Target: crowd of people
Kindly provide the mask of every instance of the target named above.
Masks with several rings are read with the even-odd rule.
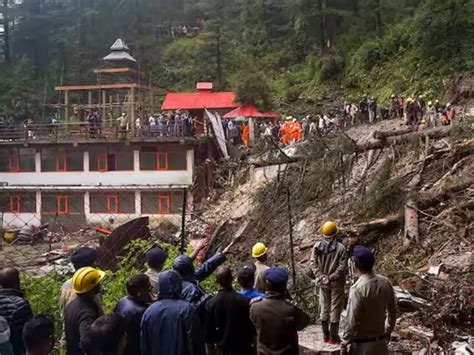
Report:
[[[76,272],[60,288],[60,312],[63,325],[63,333],[59,342],[66,350],[67,355],[95,354],[120,355],[126,354],[161,355],[213,354],[226,355],[295,355],[299,353],[297,332],[310,324],[310,316],[294,304],[288,291],[288,271],[284,268],[271,265],[268,248],[262,243],[256,243],[250,252],[255,262],[240,266],[236,271],[236,279],[230,267],[225,264],[227,254],[218,252],[195,269],[194,259],[203,246],[198,247],[192,255],[180,255],[172,263],[172,269],[163,270],[168,257],[165,250],[156,247],[146,251],[146,272],[130,276],[126,283],[127,294],[119,300],[111,314],[105,314],[101,302],[101,285],[106,273],[96,267],[97,251],[91,247],[79,247],[70,258]],[[353,244],[347,249],[338,239],[338,228],[334,222],[326,222],[322,228],[322,238],[315,244],[311,257],[311,263],[316,285],[319,289],[320,317],[325,342],[341,345],[341,354],[388,354],[387,344],[395,323],[395,299],[392,286],[387,279],[374,273],[374,256],[371,249]],[[47,355],[56,345],[54,320],[50,315],[33,315],[29,303],[21,289],[19,272],[13,268],[4,268],[0,273],[0,354],[5,355]],[[215,295],[207,292],[201,282],[210,276],[215,271],[219,290]],[[349,274],[352,279],[347,304],[345,290]],[[339,329],[340,320],[342,325],[342,341]],[[340,319],[345,304],[345,315]]]
[[[255,123],[255,138],[270,138],[275,142],[286,146],[306,139],[312,135],[320,133],[326,133],[333,130],[340,131],[356,124],[372,124],[378,120],[399,119],[407,126],[412,127],[414,131],[444,125],[450,125],[456,116],[456,110],[450,102],[443,106],[438,100],[426,102],[424,96],[420,94],[416,99],[392,95],[388,103],[380,107],[375,98],[365,94],[358,104],[345,101],[342,106],[331,112],[325,112],[314,117],[307,115],[302,118],[296,118],[292,116],[287,116],[280,120],[268,120]],[[226,137],[236,145],[248,145],[250,137],[249,123],[240,121],[224,120],[223,126]]]

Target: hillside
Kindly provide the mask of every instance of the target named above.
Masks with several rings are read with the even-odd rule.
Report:
[[[351,237],[376,251],[377,271],[387,276],[398,286],[423,299],[425,304],[413,312],[404,313],[399,320],[392,348],[399,351],[411,351],[424,349],[427,339],[431,351],[438,351],[437,346],[448,349],[453,341],[460,340],[471,332],[472,324],[472,281],[473,183],[474,148],[472,118],[457,126],[430,129],[424,132],[390,136],[397,133],[401,122],[387,121],[371,126],[361,126],[348,130],[347,135],[333,134],[323,137],[317,137],[285,152],[298,162],[283,165],[285,158],[275,151],[264,158],[250,159],[249,164],[234,172],[227,188],[216,194],[217,198],[201,211],[201,218],[212,225],[220,226],[225,223],[215,239],[213,248],[223,248],[235,238],[231,248],[237,262],[250,262],[250,247],[259,240],[269,247],[271,258],[270,263],[291,268],[291,249],[293,244],[297,282],[292,287],[296,300],[314,314],[316,305],[310,280],[309,259],[312,246],[321,236],[320,227],[327,219],[337,221],[341,229],[341,239],[346,245]],[[387,141],[372,138],[375,131],[382,132],[387,136]],[[375,146],[381,147],[374,150],[368,149]]]
[[[61,1],[25,0],[0,9],[9,26],[9,37],[0,36],[0,44],[4,53],[8,53],[0,67],[0,114],[20,118],[30,116],[44,120],[51,112],[48,105],[58,103],[58,97],[51,89],[59,83],[82,83],[96,80],[92,71],[117,37],[122,37],[130,46],[135,57],[139,59],[140,70],[149,74],[144,80],[175,90],[193,89],[197,81],[211,80],[221,89],[241,89],[239,96],[262,97],[283,109],[308,106],[307,110],[315,110],[312,105],[328,95],[358,99],[364,93],[376,96],[382,103],[393,93],[409,96],[423,94],[432,97],[438,96],[458,77],[471,75],[474,71],[472,38],[474,34],[474,0],[406,0],[395,2],[384,0],[317,0],[252,1],[180,0],[138,0],[133,2],[114,0]],[[257,84],[250,88],[241,84],[249,81]]]

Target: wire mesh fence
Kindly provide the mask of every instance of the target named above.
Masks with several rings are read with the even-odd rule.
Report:
[[[115,259],[129,240],[137,238],[145,238],[149,239],[158,233],[169,233],[164,238],[178,243],[183,214],[183,199],[186,189],[178,189],[140,190],[132,186],[123,186],[119,189],[102,189],[88,190],[69,187],[58,187],[54,190],[44,190],[31,187],[18,187],[0,190],[0,231],[2,238],[2,264],[32,271],[40,265],[45,264],[63,256],[81,245],[93,245],[99,247],[111,236],[115,239],[108,248],[101,248],[105,254],[104,259]]]

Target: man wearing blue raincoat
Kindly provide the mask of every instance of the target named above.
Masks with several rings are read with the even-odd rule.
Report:
[[[196,307],[187,301],[180,299],[182,291],[182,284],[181,279],[177,272],[169,270],[160,273],[157,286],[158,296],[158,300],[147,309],[143,316],[141,326],[141,343],[142,355],[159,355],[163,354],[184,355],[205,355],[204,340],[201,328],[201,324]]]

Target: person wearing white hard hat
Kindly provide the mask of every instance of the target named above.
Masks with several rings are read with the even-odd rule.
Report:
[[[426,111],[427,122],[429,127],[435,127],[437,124],[437,114],[436,109],[432,102],[433,101],[428,101]]]

